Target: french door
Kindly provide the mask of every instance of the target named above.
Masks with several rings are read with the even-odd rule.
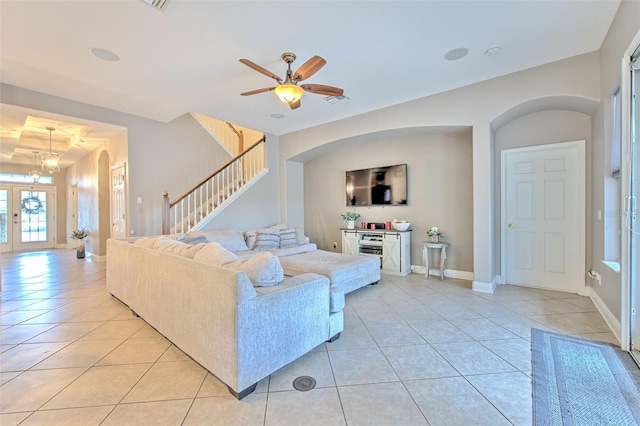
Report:
[[[56,188],[41,186],[0,186],[0,252],[37,250],[56,247],[56,223],[55,218],[56,204]]]

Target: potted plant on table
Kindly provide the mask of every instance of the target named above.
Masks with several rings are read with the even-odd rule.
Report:
[[[77,240],[76,256],[78,259],[85,258],[85,244],[84,239],[89,236],[89,230],[85,228],[72,231],[71,238]]]
[[[440,227],[434,226],[427,231],[427,235],[430,237],[430,241],[434,243],[438,243],[440,239],[443,235],[439,228]]]
[[[360,219],[361,215],[355,212],[347,212],[341,215],[343,219],[343,220],[347,221],[347,228],[350,229],[354,229],[355,227],[355,220]]]

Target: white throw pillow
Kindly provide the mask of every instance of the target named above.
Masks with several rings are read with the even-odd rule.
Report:
[[[256,255],[248,259],[234,262],[226,264],[225,267],[246,273],[248,277],[255,287],[266,286],[273,286],[278,284],[284,280],[284,272],[278,257],[270,252],[256,254]]]
[[[257,231],[255,230],[247,230],[243,232],[243,233],[246,245],[249,250],[253,250],[255,247],[255,245],[257,237]]]
[[[238,260],[238,256],[226,249],[216,242],[212,242],[206,243],[195,254],[193,258],[196,261],[211,264],[218,266],[222,266]]]
[[[297,241],[297,244],[300,245],[309,243],[308,237],[305,235],[303,226],[299,226],[295,228],[295,229]]]

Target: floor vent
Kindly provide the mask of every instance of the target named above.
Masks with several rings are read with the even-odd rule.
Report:
[[[293,385],[296,390],[304,392],[314,389],[316,385],[316,381],[313,377],[307,376],[300,376],[293,381]]]

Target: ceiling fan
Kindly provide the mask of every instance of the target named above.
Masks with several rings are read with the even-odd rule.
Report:
[[[274,90],[278,98],[289,105],[292,110],[300,107],[300,99],[305,92],[330,96],[341,96],[343,93],[343,89],[331,86],[316,84],[297,84],[310,77],[318,71],[326,64],[326,60],[319,56],[314,56],[302,65],[293,73],[291,69],[291,64],[296,60],[296,55],[290,52],[286,52],[281,55],[288,68],[284,80],[279,77],[275,74],[247,59],[240,59],[239,61],[249,67],[277,81],[279,85],[277,86],[264,88],[241,93],[242,96],[247,96]]]

